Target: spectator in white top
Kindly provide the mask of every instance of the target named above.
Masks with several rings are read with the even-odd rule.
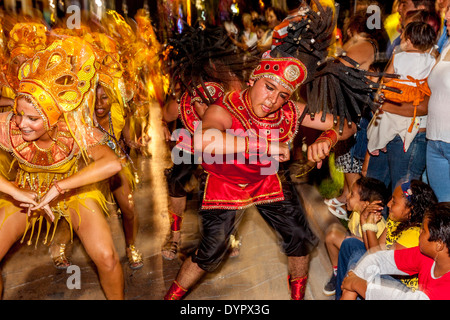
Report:
[[[428,79],[428,84],[431,91],[428,107],[427,132],[426,135],[428,142],[426,156],[428,181],[430,185],[436,193],[439,202],[445,202],[450,201],[450,103],[450,44],[448,43],[443,49],[436,65],[432,71]],[[447,31],[449,33],[450,19],[450,5],[448,5],[446,17]]]

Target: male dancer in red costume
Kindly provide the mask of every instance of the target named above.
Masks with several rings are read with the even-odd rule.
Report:
[[[300,117],[306,105],[289,100],[290,96],[300,85],[306,77],[306,68],[300,60],[293,58],[263,58],[250,77],[250,87],[242,91],[234,91],[226,94],[207,109],[202,120],[202,126],[195,131],[194,142],[195,150],[203,152],[203,166],[208,175],[203,196],[202,207],[199,213],[203,224],[203,237],[195,253],[184,262],[174,282],[164,298],[170,300],[180,299],[205,274],[214,270],[219,265],[228,249],[229,239],[235,225],[236,211],[255,204],[263,218],[281,235],[283,249],[288,258],[288,264],[292,299],[303,299],[308,272],[309,254],[319,241],[309,228],[293,184],[288,181],[282,183],[272,163],[263,160],[269,156],[281,162],[289,160],[289,152],[288,143],[292,141],[297,132]],[[327,114],[324,121],[318,113],[314,119],[309,116],[305,116],[301,124],[324,132],[308,150],[308,159],[320,163],[328,155],[331,148],[338,140],[348,138],[355,130],[346,126],[342,135],[338,135],[334,128],[333,115]]]

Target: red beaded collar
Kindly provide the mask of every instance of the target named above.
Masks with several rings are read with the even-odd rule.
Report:
[[[298,129],[298,122],[300,115],[298,108],[294,102],[290,100],[281,108],[276,112],[274,117],[269,117],[259,118],[252,110],[248,94],[248,89],[244,89],[246,90],[227,93],[223,99],[223,106],[233,114],[246,130],[253,130],[259,135],[260,130],[264,130],[265,138],[269,141],[275,140],[280,142],[284,142],[288,143],[292,141],[297,133]],[[272,135],[272,130],[278,130],[278,137]]]

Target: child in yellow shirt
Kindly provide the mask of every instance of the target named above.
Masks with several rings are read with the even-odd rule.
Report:
[[[355,181],[351,188],[350,192],[347,196],[347,201],[346,205],[348,211],[352,211],[348,224],[348,230],[345,230],[341,223],[332,224],[326,233],[325,242],[327,249],[333,268],[333,274],[325,286],[323,291],[327,295],[333,295],[335,292],[336,276],[339,251],[341,243],[348,237],[353,237],[363,241],[363,232],[361,227],[366,221],[368,213],[365,209],[369,207],[376,210],[380,218],[377,224],[377,237],[381,236],[386,226],[386,222],[382,216],[381,213],[389,198],[389,193],[384,183],[376,179],[370,178],[362,177]]]
[[[421,231],[423,218],[427,209],[437,203],[437,199],[431,187],[427,184],[418,180],[410,180],[412,181],[401,182],[395,189],[387,206],[389,210],[389,215],[386,222],[386,227],[381,236],[375,236],[376,224],[379,219],[370,206],[366,210],[368,213],[366,220],[363,225],[365,247],[371,253],[382,250],[398,250],[415,247],[419,245],[419,236]],[[339,256],[339,268],[337,280],[338,287],[342,281],[341,276],[354,267],[353,262],[364,255],[360,252],[355,252],[357,253],[348,257]],[[414,292],[418,285],[418,276],[395,277]],[[356,293],[344,290],[341,299],[345,300],[352,299],[356,299]],[[357,248],[353,246],[355,251],[359,251]],[[341,247],[347,246],[344,242]],[[347,253],[347,248],[342,251]],[[340,292],[336,292],[337,298]]]

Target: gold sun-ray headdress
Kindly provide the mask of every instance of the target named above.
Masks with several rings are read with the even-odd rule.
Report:
[[[67,37],[67,38],[53,42],[49,47],[36,53],[33,58],[24,63],[19,70],[20,83],[16,99],[23,95],[28,96],[43,119],[47,130],[53,127],[62,115],[72,135],[82,151],[87,149],[87,135],[92,134],[92,121],[93,105],[95,94],[95,86],[98,78],[95,66],[95,54],[90,44],[78,37]]]

